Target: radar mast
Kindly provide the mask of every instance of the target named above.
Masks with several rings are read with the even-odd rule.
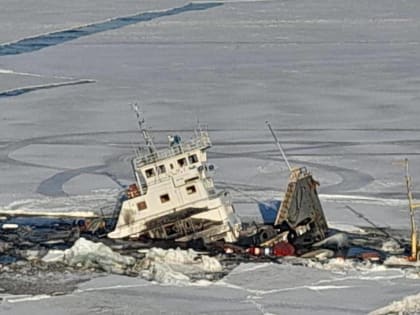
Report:
[[[140,110],[137,104],[138,103],[135,103],[131,105],[133,110],[136,114],[139,129],[145,141],[147,148],[148,149],[150,153],[156,152],[156,148],[153,141],[153,138],[148,131],[145,126],[145,120],[142,116],[143,113]]]
[[[283,159],[289,170],[290,171],[292,172],[293,170],[288,160],[284,150],[275,133],[271,126],[270,122],[268,121],[266,121],[266,123],[270,131],[271,132],[277,146],[282,155]]]

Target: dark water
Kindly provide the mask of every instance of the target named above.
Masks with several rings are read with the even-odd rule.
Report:
[[[71,227],[75,225],[75,219],[71,218],[64,218],[42,217],[31,217],[12,217],[2,223],[12,224],[16,224],[20,226],[25,226],[33,228],[43,229],[65,229]]]
[[[10,264],[15,262],[19,259],[18,258],[13,256],[7,255],[0,255],[0,264]]]
[[[39,90],[48,89],[66,86],[83,84],[92,83],[96,81],[88,80],[79,80],[81,81],[71,82],[65,82],[58,84],[54,84],[50,85],[40,86],[24,87],[6,91],[2,92],[0,92],[0,98],[11,97],[19,96],[20,95],[31,92]]]
[[[185,12],[205,10],[222,5],[222,3],[191,3],[181,7],[170,9],[165,11],[141,13],[135,15],[115,18],[107,21],[78,27],[71,29],[51,33],[29,38],[23,39],[19,41],[7,44],[0,45],[0,56],[28,53],[40,50],[44,48],[61,44],[65,42],[77,39],[81,37],[88,36],[93,34],[116,29],[141,22],[145,22],[162,17],[180,14]]]

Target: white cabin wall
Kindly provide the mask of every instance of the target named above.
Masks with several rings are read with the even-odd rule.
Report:
[[[150,218],[191,206],[192,207],[201,201],[209,197],[207,185],[212,182],[210,178],[206,178],[206,173],[199,171],[199,167],[207,162],[207,155],[205,150],[196,149],[192,151],[162,160],[155,163],[144,166],[135,170],[138,182],[147,185],[147,194],[125,201],[122,206],[122,211],[123,217],[130,218],[130,221],[146,220]],[[164,203],[161,202],[161,195],[169,194],[170,201]],[[146,201],[147,209],[138,210],[138,203]],[[191,164],[189,157],[195,155],[197,158],[197,162]],[[186,188],[194,186],[195,192],[189,194]],[[181,159],[185,159],[185,165],[180,166],[178,162]],[[165,170],[163,173],[160,168],[163,164]],[[146,172],[149,172],[154,175],[148,177]],[[126,224],[130,222],[120,222]]]

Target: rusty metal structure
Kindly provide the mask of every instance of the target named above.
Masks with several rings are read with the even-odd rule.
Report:
[[[305,168],[295,168],[290,172],[289,180],[285,194],[277,215],[274,226],[286,226],[295,232],[296,242],[303,244],[310,244],[324,239],[328,230],[328,226],[317,191],[319,184]]]

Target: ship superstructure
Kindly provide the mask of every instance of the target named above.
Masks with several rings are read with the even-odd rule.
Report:
[[[144,121],[139,119],[139,125],[147,146],[140,150],[132,161],[132,165],[136,181],[127,191],[127,200],[123,201],[115,229],[107,235],[112,238],[138,237],[143,235],[153,239],[169,239],[177,241],[188,241],[194,239],[202,239],[207,243],[219,240],[223,240],[227,242],[235,242],[239,236],[241,228],[241,223],[234,210],[230,196],[226,191],[216,192],[212,175],[215,166],[207,163],[207,156],[206,152],[212,145],[207,131],[200,129],[196,130],[193,138],[185,142],[177,135],[169,137],[169,147],[157,150],[149,133],[144,127]],[[138,110],[136,115],[140,118]]]

